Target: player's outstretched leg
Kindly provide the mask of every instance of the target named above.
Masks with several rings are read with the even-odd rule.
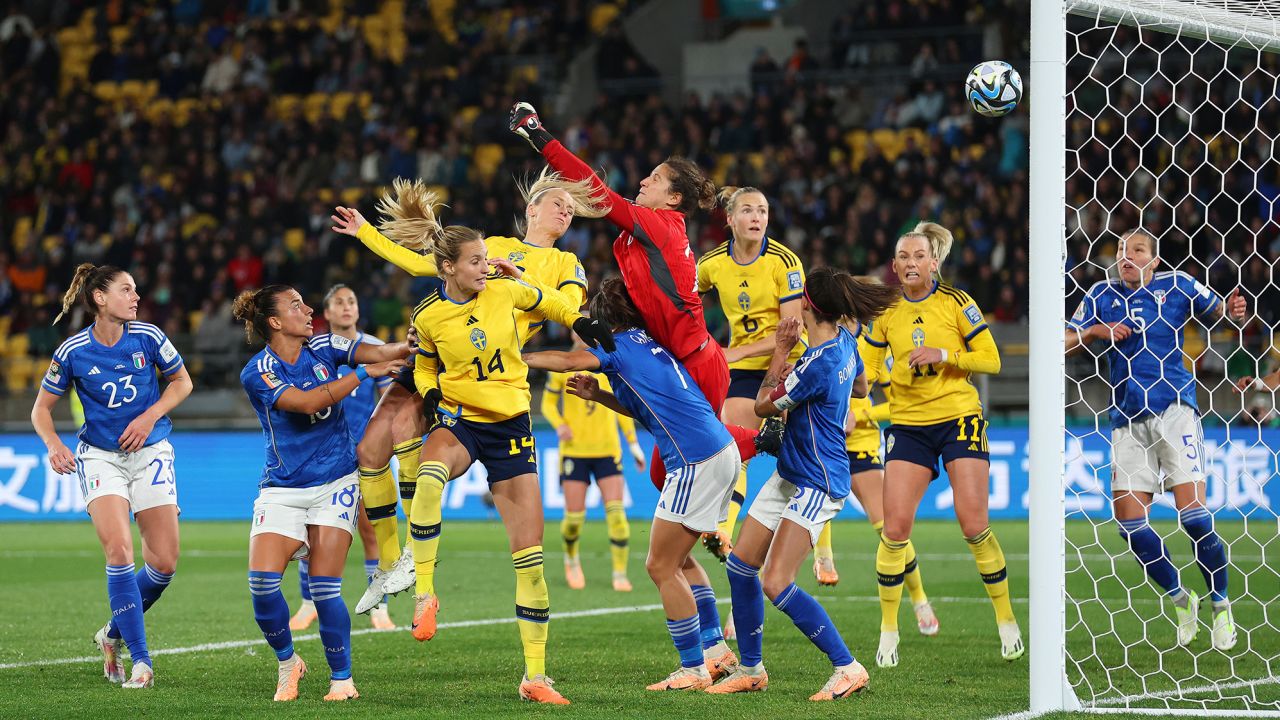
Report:
[[[396,488],[389,465],[373,469],[361,466],[358,471],[365,514],[374,530],[378,552],[378,564],[356,608],[358,614],[367,613],[382,602],[386,578],[393,568],[400,554],[396,493]]]
[[[898,617],[906,564],[906,549],[910,540],[894,541],[881,534],[876,560],[876,567],[881,610],[882,614],[880,639],[876,657],[877,666],[883,668],[896,667],[899,661],[898,646],[899,642]]]
[[[439,608],[439,602],[434,585],[434,575],[437,562],[442,521],[441,500],[445,483],[450,478],[447,464],[428,459],[419,465],[417,489],[413,504],[410,524],[415,572],[415,609],[411,630],[414,637],[420,641],[430,640],[436,632],[436,618]]]
[[[1147,517],[1117,520],[1118,531],[1151,580],[1162,589],[1173,602],[1178,623],[1177,630],[1177,643],[1182,646],[1189,645],[1195,638],[1198,632],[1197,618],[1199,602],[1197,594],[1182,589],[1177,569],[1171,562],[1162,538],[1148,525]]]
[[[833,674],[819,691],[809,698],[814,701],[823,701],[844,698],[865,688],[870,678],[864,667],[855,660],[827,612],[812,596],[792,583],[770,599],[777,608],[789,616],[797,628],[826,655],[833,665]]]
[[[113,683],[120,684],[125,683],[123,659],[124,643],[118,621],[114,618],[106,624],[94,638],[104,657],[104,676]],[[172,580],[174,572],[162,572],[149,564],[145,564],[134,576],[141,601],[141,607],[144,614],[156,603]]]

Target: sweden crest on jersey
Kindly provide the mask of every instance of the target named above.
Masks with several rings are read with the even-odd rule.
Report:
[[[511,251],[508,256],[508,260],[513,263],[518,263],[523,260],[526,256],[524,252],[516,251]]]
[[[918,348],[923,346],[925,341],[925,333],[923,329],[919,328],[915,328],[912,333],[912,342],[914,346]]]
[[[486,335],[482,329],[476,328],[471,331],[470,337],[470,341],[477,350],[484,350],[487,345],[487,339]]]
[[[751,302],[749,295],[745,292],[741,292],[737,298],[739,306],[742,310],[746,311],[750,309]]]

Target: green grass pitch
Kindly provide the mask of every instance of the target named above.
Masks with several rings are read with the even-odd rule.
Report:
[[[127,717],[388,717],[408,711],[422,717],[495,718],[554,714],[569,717],[813,717],[983,718],[1021,711],[1027,707],[1027,660],[1007,664],[1000,658],[992,611],[955,522],[920,522],[914,534],[926,585],[941,622],[941,634],[929,639],[915,633],[909,602],[903,602],[901,666],[889,671],[873,667],[880,620],[873,568],[874,534],[866,523],[840,522],[834,531],[840,586],[818,589],[808,565],[800,570],[799,583],[823,601],[854,653],[871,671],[871,687],[857,697],[835,703],[811,704],[806,698],[823,684],[831,667],[779,611],[766,607],[765,661],[772,681],[766,693],[726,697],[649,693],[643,688],[677,667],[657,596],[642,567],[648,526],[633,521],[631,577],[636,589],[627,595],[611,591],[607,540],[602,522],[586,525],[582,546],[588,589],[572,592],[564,584],[556,523],[546,526],[547,570],[553,612],[547,670],[574,705],[566,708],[532,707],[515,697],[523,665],[512,612],[514,580],[504,534],[496,522],[446,522],[436,583],[442,600],[441,631],[430,643],[416,643],[405,629],[375,634],[363,616],[353,618],[353,667],[361,699],[337,706],[321,702],[328,673],[315,629],[296,635],[296,646],[311,668],[297,703],[273,705],[274,658],[253,620],[246,580],[247,522],[183,524],[183,556],[173,584],[147,618],[149,645],[156,655],[157,685],[151,691],[125,692],[106,683],[91,638],[107,613],[101,555],[90,524],[0,524],[0,676],[11,690],[0,695],[0,718],[94,716]],[[1094,687],[1112,696],[1169,690],[1175,674],[1202,684],[1230,675],[1247,682],[1274,676],[1280,641],[1263,616],[1280,591],[1276,573],[1263,560],[1267,540],[1252,526],[1248,538],[1234,543],[1237,588],[1247,579],[1249,598],[1236,603],[1237,622],[1250,632],[1230,658],[1209,650],[1206,631],[1191,650],[1164,654],[1165,673],[1112,672],[1115,687]],[[1082,670],[1102,678],[1100,667],[1160,661],[1140,640],[1144,631],[1152,642],[1171,643],[1173,628],[1163,616],[1144,625],[1141,618],[1164,612],[1130,557],[1106,560],[1123,549],[1109,525],[1096,546],[1088,526],[1072,525],[1083,555],[1069,557],[1068,564],[1085,562],[1107,602],[1087,604],[1077,613],[1100,638]],[[1006,553],[1016,612],[1027,631],[1027,524],[1000,521],[994,525]],[[345,596],[353,606],[363,584],[358,541],[346,571]],[[729,598],[723,568],[698,548],[721,600]],[[1239,689],[1271,704],[1280,700],[1276,680]],[[407,626],[412,604],[407,594],[391,599],[392,619]],[[1185,538],[1174,537],[1169,546],[1179,564],[1190,561]],[[286,596],[295,608],[299,595],[293,566],[285,578]],[[1071,580],[1074,595],[1095,594],[1082,573]],[[1076,650],[1091,642],[1079,624],[1069,639]],[[1204,585],[1193,566],[1183,570],[1189,588]],[[1219,523],[1225,537],[1241,535],[1241,524]]]

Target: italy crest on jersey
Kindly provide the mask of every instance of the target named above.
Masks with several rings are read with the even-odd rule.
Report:
[[[330,377],[330,373],[327,367],[320,363],[313,364],[313,372],[316,378],[322,382],[328,381]]]
[[[134,369],[140,369],[144,368],[146,363],[144,352],[136,352],[132,354],[132,361]]]
[[[487,338],[485,333],[482,329],[476,328],[471,331],[470,337],[470,341],[477,350],[484,350],[487,345]]]

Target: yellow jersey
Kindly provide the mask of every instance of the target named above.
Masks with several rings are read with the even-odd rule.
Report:
[[[535,284],[557,290],[566,297],[576,310],[585,303],[587,285],[585,272],[577,257],[571,253],[554,248],[533,245],[516,238],[503,236],[485,237],[488,258],[509,260],[527,275],[526,279]],[[395,243],[383,235],[369,222],[357,230],[357,238],[376,254],[414,276],[438,276],[438,271],[433,256],[420,254]],[[539,331],[546,319],[541,313],[536,311],[519,317],[521,345]]]
[[[593,401],[588,401],[565,391],[566,383],[572,373],[551,373],[547,379],[541,406],[543,414],[555,428],[566,424],[571,432],[571,439],[560,443],[561,457],[601,458],[606,457],[620,459],[622,450],[618,435],[620,429],[629,443],[637,441],[634,422],[630,417],[620,415]],[[598,381],[602,390],[613,392],[607,378],[603,373],[591,373]]]
[[[890,392],[888,383],[875,384],[871,382],[873,373],[867,373],[869,390],[866,398],[850,398],[849,412],[857,422],[853,430],[846,437],[846,452],[859,452],[878,455],[881,445],[881,433],[880,422],[889,419],[889,403],[874,403],[871,394],[871,389],[879,386],[887,398]],[[867,342],[866,332],[861,332],[858,339],[859,353],[864,359],[872,352]],[[883,372],[874,374],[885,379],[892,364],[892,358],[885,355]]]
[[[895,424],[918,426],[935,424],[983,412],[977,390],[969,379],[972,372],[998,373],[1000,368],[999,353],[982,313],[969,295],[945,283],[937,282],[927,296],[917,301],[901,298],[871,324],[865,363],[868,380],[884,381],[884,376],[872,377],[873,369],[879,376],[886,352],[889,356],[888,375],[892,392],[889,399],[891,421]],[[940,348],[948,353],[946,361],[911,368],[908,358],[916,347]]]
[[[770,336],[775,332],[780,318],[780,308],[783,303],[799,299],[803,295],[805,274],[798,256],[784,245],[765,237],[756,259],[743,265],[733,258],[733,239],[728,240],[705,254],[697,263],[697,288],[700,293],[716,290],[731,331],[730,348],[746,345]],[[742,359],[728,365],[731,369],[754,370],[767,370],[771,356],[767,355]],[[804,346],[798,343],[789,360],[794,363],[803,352]]]
[[[412,322],[419,336],[419,352],[415,359],[415,381],[420,394],[438,386],[443,396],[440,406],[442,414],[480,422],[499,422],[529,412],[530,394],[527,378],[527,367],[520,354],[519,314],[536,310],[556,322],[569,326],[580,316],[568,300],[557,291],[501,276],[490,276],[485,289],[464,302],[449,298],[442,289],[432,292],[414,309]]]

